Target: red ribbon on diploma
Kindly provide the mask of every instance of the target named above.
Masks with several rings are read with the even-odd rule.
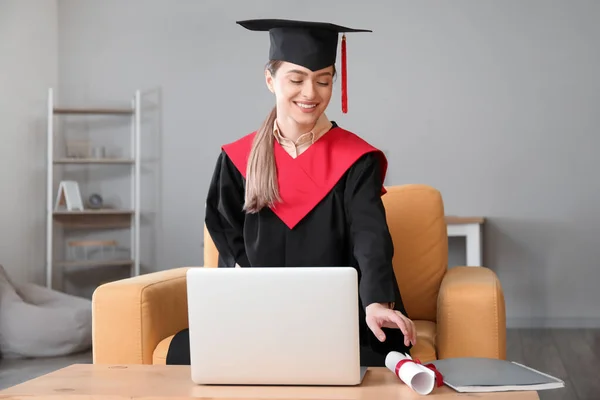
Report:
[[[440,371],[436,368],[434,364],[431,363],[424,365],[417,359],[403,359],[396,364],[395,369],[395,373],[398,377],[400,368],[404,363],[411,362],[422,365],[427,368],[433,371],[435,375],[435,382],[437,387],[439,387],[443,385],[443,376]]]

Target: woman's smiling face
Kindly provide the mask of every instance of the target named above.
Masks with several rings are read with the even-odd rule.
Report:
[[[332,66],[316,71],[284,61],[278,69],[274,77],[267,69],[265,73],[267,86],[276,95],[276,100],[278,120],[285,120],[289,123],[293,122],[299,126],[308,127],[308,131],[315,125],[319,117],[324,113],[331,99],[334,74],[334,67]]]

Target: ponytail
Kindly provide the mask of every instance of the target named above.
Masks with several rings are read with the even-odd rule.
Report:
[[[257,213],[264,207],[273,206],[279,199],[277,180],[277,175],[274,152],[274,143],[273,128],[277,115],[276,107],[274,107],[257,132],[254,138],[247,165],[244,210],[249,213]]]

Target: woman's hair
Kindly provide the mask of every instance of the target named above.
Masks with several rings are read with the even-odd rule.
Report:
[[[273,129],[275,121],[277,117],[277,110],[274,106],[273,108],[255,135],[248,159],[246,174],[245,201],[243,209],[248,213],[257,213],[264,207],[270,207],[280,200],[277,181],[277,175],[274,151],[274,140]],[[266,68],[271,74],[274,77],[282,62],[276,60],[272,60],[267,63]],[[332,75],[336,76],[335,66]]]
[[[278,191],[277,178],[275,159],[273,148],[274,142],[273,129],[277,114],[277,110],[274,106],[270,113],[256,134],[253,141],[248,160],[246,175],[245,199],[244,210],[249,213],[257,213],[264,207],[274,205],[276,201],[280,200]],[[272,61],[267,62],[266,68],[274,77],[282,62],[280,61]]]

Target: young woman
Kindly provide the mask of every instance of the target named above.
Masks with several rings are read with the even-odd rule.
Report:
[[[359,274],[361,364],[367,366],[384,365],[385,356],[392,350],[407,352],[417,340],[414,325],[406,315],[392,265],[393,247],[381,198],[385,191],[383,184],[388,163],[382,152],[327,118],[325,111],[331,99],[339,32],[356,32],[361,31],[330,24],[299,21],[262,19],[237,22],[248,30],[269,31],[271,44],[265,75],[267,88],[274,94],[276,104],[259,130],[222,147],[210,185],[206,205],[206,226],[219,252],[219,267],[318,266],[354,266]],[[173,337],[167,356],[167,364],[190,364],[188,331],[184,330]],[[345,36],[342,41],[342,74],[345,69]],[[342,103],[345,113],[345,76],[342,75]]]

